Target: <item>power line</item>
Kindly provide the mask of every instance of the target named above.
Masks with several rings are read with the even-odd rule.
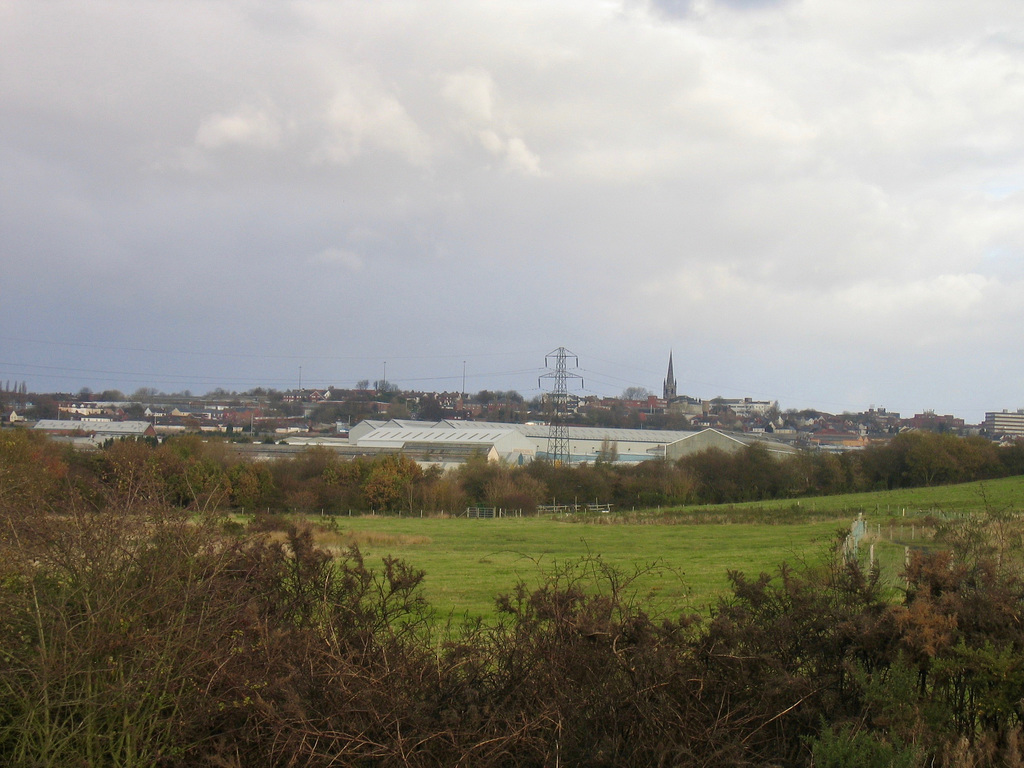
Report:
[[[88,349],[122,352],[135,352],[164,355],[202,356],[224,358],[270,359],[287,360],[362,361],[374,361],[384,357],[390,360],[442,360],[491,357],[504,357],[533,354],[526,350],[503,350],[499,352],[457,352],[441,354],[402,355],[377,353],[370,355],[330,355],[310,354],[306,355],[269,353],[265,352],[234,352],[217,350],[213,351],[189,349],[189,350],[96,344],[92,343],[67,342],[0,335],[0,341],[38,345]]]
[[[550,399],[552,410],[548,443],[548,454],[553,462],[571,464],[571,457],[569,446],[567,418],[568,410],[568,393],[567,382],[570,378],[579,379],[582,385],[583,378],[579,374],[567,372],[567,361],[571,356],[578,368],[578,357],[563,347],[559,347],[545,357],[545,367],[549,367],[550,361],[553,357],[555,361],[555,370],[541,375],[538,380],[549,378],[553,380],[554,384]]]

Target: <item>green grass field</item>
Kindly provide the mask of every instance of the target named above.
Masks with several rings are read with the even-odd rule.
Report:
[[[869,532],[859,551],[865,560],[872,542],[885,582],[897,589],[906,546],[928,545],[929,518],[965,515],[988,509],[1024,508],[1024,477],[964,485],[862,494],[736,506],[700,507],[606,516],[591,521],[561,518],[517,518],[490,520],[393,517],[332,517],[333,531],[320,534],[320,543],[337,549],[356,542],[372,566],[388,555],[399,557],[426,572],[425,594],[440,614],[491,616],[497,594],[511,591],[519,580],[535,586],[554,568],[594,555],[628,575],[654,564],[657,568],[638,577],[634,585],[640,595],[653,594],[653,606],[669,613],[703,611],[728,588],[727,573],[731,568],[754,576],[762,571],[775,572],[780,563],[820,560],[840,529],[845,529],[863,512]]]
[[[426,572],[426,595],[439,611],[483,615],[491,613],[496,595],[511,591],[519,580],[534,586],[552,569],[587,556],[598,556],[627,575],[652,564],[660,567],[639,579],[636,587],[643,593],[656,592],[658,606],[666,610],[705,610],[707,601],[727,587],[726,573],[731,567],[754,573],[773,569],[779,562],[820,552],[839,526],[834,522],[773,526],[750,524],[724,525],[719,524],[677,525],[621,524],[598,525],[532,518],[489,520],[356,517],[337,521],[342,540],[357,542],[370,563],[387,555],[398,556]]]
[[[856,515],[859,511],[868,515],[887,516],[913,516],[949,512],[970,512],[983,510],[987,507],[993,509],[1024,509],[1024,476],[1019,476],[957,485],[870,492],[793,500],[777,500],[740,505],[694,506],[675,511],[690,516],[709,515],[732,511],[753,510],[759,513],[799,512],[803,516],[842,514]]]

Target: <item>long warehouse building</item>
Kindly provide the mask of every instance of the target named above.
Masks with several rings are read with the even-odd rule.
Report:
[[[512,464],[523,464],[547,456],[550,427],[544,423],[518,424],[449,420],[426,422],[410,420],[365,420],[351,428],[346,445],[349,452],[367,453],[402,452],[424,464],[452,465],[464,462],[469,456],[482,454],[492,460],[502,460]],[[794,454],[797,450],[783,443],[739,433],[728,433],[709,428],[697,431],[641,430],[569,426],[567,430],[571,463],[594,462],[602,451],[613,450],[617,463],[632,463],[659,458],[675,459],[710,448],[733,452],[753,443],[763,444],[772,455]],[[286,440],[291,445],[340,445],[337,439],[293,436]]]

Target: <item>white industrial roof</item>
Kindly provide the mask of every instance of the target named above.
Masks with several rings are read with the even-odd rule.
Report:
[[[143,434],[150,426],[149,422],[141,421],[86,421],[46,419],[37,421],[33,429],[48,431],[62,431],[69,432],[79,430],[87,433],[124,435],[133,434]]]
[[[506,455],[513,451],[526,451],[531,455],[544,452],[552,431],[548,424],[520,424],[447,420],[428,422],[409,420],[393,420],[389,421],[360,422],[362,429],[349,432],[353,445],[385,447],[399,449],[410,444],[442,443],[484,446],[493,445]],[[594,427],[566,426],[566,438],[575,445],[570,447],[574,454],[588,456],[605,440],[617,444],[620,460],[636,461],[643,456],[664,456],[668,446],[711,434],[740,446],[755,442],[768,442],[762,438],[730,434],[711,429],[697,431],[626,429]]]

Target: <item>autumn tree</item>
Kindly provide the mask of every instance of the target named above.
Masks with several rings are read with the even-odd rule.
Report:
[[[547,490],[543,483],[525,473],[503,465],[487,482],[484,488],[484,500],[487,506],[508,509],[520,510],[530,513],[534,512],[539,504],[544,501]]]
[[[467,504],[466,495],[455,471],[446,471],[435,465],[424,469],[423,474],[419,481],[415,484],[413,504],[428,513],[453,513],[464,508]]]
[[[605,437],[602,442],[595,459],[596,464],[609,465],[614,464],[618,459],[619,455],[618,453],[617,442]]]
[[[384,454],[376,459],[370,465],[366,479],[363,485],[363,492],[372,510],[396,510],[402,508],[411,509],[413,485],[422,475],[422,471],[417,463],[403,454]]]
[[[171,503],[184,508],[207,510],[215,510],[228,501],[231,494],[230,481],[225,467],[227,460],[223,445],[204,442],[198,435],[181,435],[168,440],[155,451],[155,457]]]
[[[269,468],[263,463],[241,461],[234,464],[229,471],[228,476],[231,487],[231,501],[232,505],[243,510],[254,510],[268,507],[274,498],[274,480]]]
[[[0,430],[0,515],[20,513],[29,510],[41,510],[49,508],[60,500],[62,489],[62,482],[69,472],[68,464],[62,457],[60,448],[39,433],[19,429],[15,430]]]

